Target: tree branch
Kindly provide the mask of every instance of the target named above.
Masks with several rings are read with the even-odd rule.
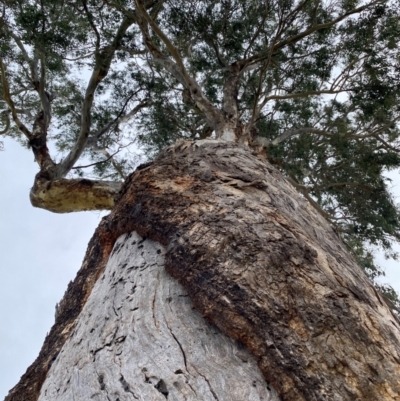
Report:
[[[325,135],[330,136],[332,135],[326,132],[327,131],[317,129],[310,127],[304,127],[306,128],[301,128],[293,130],[290,130],[286,131],[271,141],[270,140],[270,144],[275,145],[276,145],[293,136],[299,135],[305,133],[311,133],[321,135]]]
[[[92,52],[88,53],[81,56],[79,56],[75,58],[62,57],[63,59],[69,61],[73,61],[71,62],[80,60],[93,56],[95,53],[95,51]]]
[[[251,119],[249,123],[248,125],[247,123],[248,130],[250,130],[252,126],[253,126],[265,104],[263,101],[260,106],[258,103],[261,94],[262,86],[262,81],[264,77],[266,71],[271,62],[272,56],[272,51],[270,51],[267,60],[262,67],[260,71],[257,89],[255,95],[252,113]],[[274,38],[272,42],[274,44],[280,34],[279,29],[282,27],[280,26],[277,33]]]
[[[96,162],[86,165],[81,165],[72,167],[71,169],[79,169],[86,168],[98,165],[106,162],[113,158],[119,151],[119,150],[110,155],[105,149],[95,149],[101,151],[105,151],[106,157],[107,155],[107,159]]]
[[[223,90],[223,99],[222,108],[225,114],[228,119],[237,120],[238,116],[238,107],[237,102],[238,88],[238,84],[240,76],[240,66],[236,63],[230,66],[230,73],[228,78],[225,82]]]
[[[371,6],[381,3],[387,2],[387,0],[375,0],[365,5],[352,10],[346,13],[327,23],[314,25],[300,33],[280,42],[273,47],[272,51],[275,52],[280,49],[289,44],[295,43],[307,36],[319,30],[326,29],[331,27],[345,19],[350,16],[354,14],[358,14]]]
[[[98,210],[109,210],[113,208],[115,199],[122,185],[120,182],[108,181],[100,181],[84,179],[58,179],[50,181],[41,177],[40,173],[36,176],[34,185],[30,193],[30,199],[33,206],[57,213],[67,213],[79,211]]]
[[[6,124],[4,129],[0,131],[0,135],[4,135],[5,134],[9,131],[11,123],[7,111],[2,113],[5,115],[6,120]]]
[[[260,23],[257,27],[256,31],[252,37],[247,48],[246,49],[243,58],[246,59],[247,57],[247,55],[254,43],[257,38],[260,34],[262,28],[265,22],[267,17],[267,13],[265,13],[262,18],[261,22]]]
[[[397,148],[391,145],[378,135],[377,134],[373,134],[375,135],[371,135],[384,145],[385,148],[396,152],[396,153],[400,153],[400,149]]]
[[[96,52],[100,47],[101,41],[99,32],[98,31],[96,26],[93,21],[93,16],[91,12],[88,9],[86,0],[82,0],[82,4],[84,9],[87,16],[88,21],[92,29],[95,34],[96,38]]]
[[[133,56],[139,55],[143,55],[148,53],[148,50],[145,49],[141,50],[133,50],[123,46],[121,46],[120,45],[119,50],[122,50],[128,53]]]
[[[3,97],[10,109],[12,114],[13,120],[16,124],[18,128],[29,140],[33,137],[30,131],[22,122],[19,118],[16,111],[15,105],[11,97],[8,83],[6,75],[6,69],[2,59],[0,56],[1,85],[3,90]]]
[[[280,100],[298,98],[302,98],[310,96],[317,96],[323,94],[336,94],[344,92],[351,90],[349,89],[347,90],[325,90],[311,91],[305,92],[295,93],[284,95],[272,95],[267,97],[263,100],[261,110],[269,100]]]
[[[39,84],[39,94],[44,114],[45,120],[46,130],[50,124],[51,118],[51,112],[50,95],[45,91],[46,81],[46,64],[44,52],[40,52],[40,66],[41,72]]]
[[[273,145],[277,145],[290,138],[294,136],[306,133],[309,133],[324,136],[331,137],[334,135],[324,130],[317,129],[312,127],[305,127],[297,129],[289,130],[284,132],[273,140],[269,140],[264,137],[259,137],[255,138],[254,143],[259,146],[266,147]],[[359,138],[357,135],[353,137]]]
[[[184,66],[183,62],[177,49],[150,16],[145,9],[141,0],[135,0],[136,6],[141,16],[145,18],[145,19],[152,29],[157,35],[164,43],[174,59],[180,70],[185,80],[190,79],[190,78]]]
[[[134,0],[141,18],[137,19],[140,28],[144,37],[145,42],[150,51],[157,61],[159,61],[166,66],[169,71],[180,77],[179,81],[189,90],[194,100],[199,108],[205,115],[211,126],[215,126],[219,124],[222,118],[221,114],[217,108],[209,101],[203,93],[200,86],[193,77],[190,76],[185,68],[177,48],[172,43],[146,11],[142,1],[138,0]],[[146,26],[141,19],[144,19],[150,26],[154,32],[164,43],[175,61],[175,64],[157,48],[151,39]]]
[[[128,121],[142,109],[150,104],[150,102],[146,100],[140,103],[136,106],[128,113],[126,115],[122,116],[124,110],[127,104],[131,97],[125,102],[123,107],[120,112],[115,119],[107,123],[104,127],[99,130],[92,136],[88,138],[88,144],[92,145],[103,135],[109,131],[112,127],[121,123],[124,123]]]
[[[357,14],[365,10],[371,6],[381,3],[386,3],[388,0],[375,0],[365,5],[352,10],[333,20],[327,23],[314,25],[300,33],[296,35],[290,37],[280,42],[266,50],[252,56],[246,59],[241,60],[240,64],[246,66],[250,64],[256,63],[265,59],[269,57],[270,54],[275,54],[279,50],[289,44],[295,43],[307,36],[319,30],[326,29],[331,27],[352,15]],[[303,5],[307,0],[302,3],[300,3],[292,13],[292,14],[298,11]],[[285,22],[288,22],[288,16]]]
[[[79,136],[73,148],[64,160],[59,166],[57,176],[60,177],[64,177],[70,170],[81,155],[85,147],[90,131],[91,121],[90,116],[94,98],[94,94],[98,85],[107,75],[116,50],[117,50],[128,28],[133,24],[134,20],[131,18],[126,16],[119,27],[112,44],[100,51],[96,52],[96,63],[86,90],[84,101],[82,106],[81,119],[81,127]]]
[[[38,72],[38,65],[40,57],[39,51],[36,48],[35,50],[33,59],[30,64],[31,70],[31,78],[33,86],[34,86],[35,90],[38,90],[39,79]]]
[[[298,189],[310,203],[315,209],[316,211],[329,221],[333,220],[332,219],[332,216],[327,213],[321,208],[317,202],[313,200],[311,196],[309,195],[308,190],[306,187],[298,183],[298,182],[294,177],[290,175],[291,176],[286,176],[290,183]]]
[[[120,165],[120,164],[115,161],[114,156],[121,150],[119,149],[118,151],[111,155],[109,153],[106,149],[102,149],[101,151],[108,159],[109,161],[110,159],[113,166],[123,180],[127,179],[126,178],[126,176],[123,171]]]
[[[20,49],[23,56],[23,57],[28,64],[31,65],[32,61],[27,52],[24,45],[23,44],[21,39],[6,25],[3,25],[6,27],[9,34],[14,40],[18,47]]]

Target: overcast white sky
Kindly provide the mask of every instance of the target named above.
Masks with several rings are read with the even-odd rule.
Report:
[[[29,191],[37,170],[32,153],[11,140],[5,139],[5,151],[0,153],[0,289],[0,400],[2,400],[37,356],[46,335],[54,321],[55,304],[61,299],[69,281],[73,279],[82,262],[87,244],[100,220],[100,214],[92,212],[59,215],[33,208],[29,201]],[[386,267],[387,276],[382,280],[389,283],[400,293],[400,263],[381,259],[381,264]],[[391,173],[395,190],[400,198],[400,178],[398,173]]]
[[[0,301],[0,400],[2,400],[37,356],[46,335],[54,321],[55,304],[62,298],[69,281],[73,279],[82,262],[87,245],[100,219],[99,213],[85,212],[70,214],[56,214],[32,207],[29,200],[29,192],[37,169],[32,153],[13,141],[2,139],[5,144],[5,151],[0,152]]]

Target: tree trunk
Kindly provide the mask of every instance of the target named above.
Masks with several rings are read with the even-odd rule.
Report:
[[[56,321],[38,358],[7,397],[7,401],[110,399],[184,399],[193,400],[276,399],[270,383],[283,401],[400,400],[400,325],[330,226],[282,176],[278,171],[239,144],[214,141],[181,142],[164,151],[152,164],[139,169],[129,177],[110,215],[104,218],[91,241],[84,264],[59,306]],[[117,238],[133,231],[166,247],[165,270],[182,284],[194,305],[204,318],[233,339],[242,342],[253,355],[266,382],[263,386],[252,360],[238,343],[220,334],[214,336],[215,329],[203,322],[179,296],[183,290],[162,272],[151,251],[148,264],[141,262],[143,255],[130,253],[139,239],[125,236],[116,243],[106,271],[106,264]],[[242,375],[253,378],[256,387],[236,385]],[[159,245],[144,240],[141,252]]]

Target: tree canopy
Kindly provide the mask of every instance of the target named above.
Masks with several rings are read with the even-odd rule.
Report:
[[[303,0],[105,0],[1,0],[0,39],[0,133],[14,138],[32,150],[39,167],[35,182],[83,178],[115,189],[138,164],[157,155],[162,149],[180,139],[204,139],[209,137],[240,142],[248,145],[280,169],[288,179],[337,230],[372,279],[383,273],[374,262],[371,246],[381,247],[394,257],[390,244],[400,241],[400,211],[390,191],[390,182],[383,173],[400,167],[399,119],[400,112],[400,5],[397,0],[337,1]],[[386,288],[387,295],[396,301],[393,290]]]

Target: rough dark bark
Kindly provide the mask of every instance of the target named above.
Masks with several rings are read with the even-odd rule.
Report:
[[[103,220],[90,244],[86,260],[74,284],[70,286],[60,307],[57,320],[38,359],[6,399],[10,401],[35,401],[51,362],[70,333],[95,280],[101,273],[115,240],[122,234],[135,230],[142,236],[155,240],[167,247],[166,268],[187,290],[195,306],[205,318],[230,336],[243,342],[256,357],[261,371],[284,401],[400,400],[400,327],[379,295],[326,221],[292,187],[277,170],[251,153],[248,148],[236,144],[214,141],[182,142],[167,149],[150,165],[138,170],[129,177],[111,214]]]

